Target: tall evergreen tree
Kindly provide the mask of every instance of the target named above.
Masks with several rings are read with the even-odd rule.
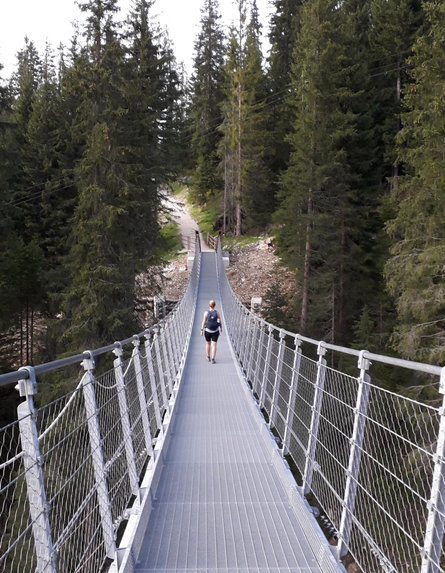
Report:
[[[70,260],[71,282],[67,293],[65,309],[70,326],[66,331],[67,343],[76,347],[96,345],[122,336],[134,327],[133,300],[134,264],[131,247],[135,240],[132,234],[132,223],[128,210],[128,186],[122,176],[123,150],[120,145],[119,135],[125,112],[121,99],[122,70],[124,55],[114,17],[118,9],[116,0],[91,0],[80,5],[81,10],[86,13],[86,29],[87,47],[78,62],[80,73],[82,95],[78,118],[86,139],[81,159],[76,166],[75,181],[78,191],[78,201],[73,220]]]
[[[271,19],[269,36],[270,46],[268,78],[268,99],[267,104],[270,109],[270,133],[272,153],[271,162],[271,168],[276,177],[288,166],[290,150],[288,138],[290,131],[291,122],[289,122],[290,109],[288,103],[288,96],[290,92],[292,60],[299,29],[299,13],[305,0],[273,0],[272,4],[274,9]]]
[[[272,197],[269,173],[267,167],[267,134],[268,116],[265,101],[266,88],[264,74],[262,68],[262,57],[260,43],[260,24],[255,0],[249,6],[245,0],[238,0],[238,27],[232,29],[225,71],[226,79],[226,99],[224,105],[224,120],[221,128],[223,135],[221,146],[225,175],[225,197],[224,204],[229,228],[237,235],[242,234],[243,224],[249,229],[265,224],[272,209]],[[250,19],[247,23],[248,9],[250,7]]]
[[[38,220],[39,202],[35,200],[34,193],[39,190],[34,188],[32,179],[27,169],[28,161],[33,152],[29,148],[28,135],[29,123],[31,118],[37,91],[41,77],[41,60],[33,43],[25,37],[25,48],[18,53],[18,70],[13,76],[11,82],[11,88],[15,98],[13,107],[16,126],[16,134],[18,146],[18,151],[16,177],[14,184],[15,195],[13,200],[20,206],[16,211],[17,220],[16,225],[21,228],[20,234],[26,241],[31,241],[38,231]]]
[[[273,189],[271,183],[271,175],[268,168],[270,150],[269,141],[269,111],[266,100],[266,82],[262,64],[263,60],[261,48],[261,31],[256,0],[252,0],[251,13],[246,35],[244,63],[244,74],[245,82],[241,136],[242,148],[242,181],[243,185],[242,206],[245,219],[245,227],[249,229],[258,229],[264,228],[269,220],[274,209]]]
[[[384,188],[382,184],[382,166],[375,154],[375,150],[378,145],[378,134],[374,123],[375,111],[374,77],[370,71],[372,67],[369,38],[371,3],[360,0],[346,0],[341,7],[343,30],[342,41],[344,49],[343,62],[344,84],[350,95],[344,103],[353,115],[354,132],[343,142],[349,168],[349,189],[344,210],[344,238],[342,242],[344,253],[339,296],[337,301],[338,319],[338,330],[343,333],[343,343],[349,342],[353,326],[364,312],[373,317],[382,332],[374,339],[384,342],[390,327],[387,322],[392,319],[392,306],[385,292],[383,276],[383,266],[388,255],[388,241],[385,235],[381,205]]]
[[[386,266],[386,274],[389,287],[397,302],[398,325],[394,335],[394,343],[397,351],[407,358],[442,364],[445,358],[445,265],[445,143],[445,70],[444,66],[445,48],[445,8],[443,2],[432,0],[424,3],[427,24],[414,47],[411,76],[413,83],[406,93],[402,118],[402,130],[399,137],[399,153],[406,167],[406,174],[401,180],[399,189],[394,189],[392,198],[396,209],[396,217],[388,223],[388,230],[393,241],[392,256]]]
[[[407,72],[407,66],[415,36],[422,22],[421,0],[372,0],[371,7],[370,44],[372,63],[370,74],[373,80],[373,93],[376,100],[374,105],[375,115],[375,121],[378,137],[374,153],[379,155],[379,162],[382,167],[384,182],[389,182],[389,187],[397,187],[400,168],[396,155],[395,139],[401,126],[400,119],[402,92],[409,79]]]
[[[198,202],[205,202],[208,193],[214,194],[222,188],[222,179],[219,164],[218,148],[221,134],[218,128],[222,121],[223,81],[223,73],[225,46],[225,38],[220,22],[221,17],[218,0],[205,0],[201,10],[201,29],[195,44],[194,70],[191,82],[191,105],[190,109],[192,136],[192,146],[196,165],[192,181],[191,198]]]
[[[242,133],[242,126],[244,119],[245,87],[245,69],[244,62],[247,31],[247,0],[237,0],[238,12],[238,28],[232,27],[230,34],[229,44],[225,69],[225,86],[226,96],[224,104],[224,119],[221,127],[223,134],[221,145],[221,151],[223,158],[225,182],[224,201],[224,218],[227,219],[228,226],[237,236],[241,235],[242,229],[243,164]]]
[[[301,281],[300,331],[316,336],[329,336],[331,340],[340,341],[344,335],[343,317],[339,311],[343,309],[346,235],[346,220],[351,179],[345,144],[353,133],[354,115],[349,108],[351,93],[345,85],[344,42],[341,32],[342,15],[336,1],[317,0],[304,6],[301,16],[301,33],[296,47],[293,74],[294,133],[290,140],[292,147],[291,163],[282,181],[282,204],[276,217],[279,223],[278,242],[281,250],[297,270]]]

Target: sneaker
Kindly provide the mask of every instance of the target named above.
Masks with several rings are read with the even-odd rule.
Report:
[[[208,359],[206,360],[210,362],[211,358],[210,360],[210,356],[205,357]]]
[[[213,365],[214,363],[215,365],[215,360],[213,357],[211,361]]]

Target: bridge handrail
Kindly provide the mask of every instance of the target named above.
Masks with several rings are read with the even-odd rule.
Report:
[[[0,377],[0,386],[17,382],[16,388],[24,399],[18,406],[18,420],[0,430],[0,570],[49,572],[82,570],[86,573],[98,573],[109,559],[117,565],[116,537],[123,523],[129,520],[132,512],[137,512],[146,483],[152,475],[164,443],[171,410],[174,404],[192,330],[201,262],[199,236],[195,242],[195,255],[189,281],[183,296],[171,312],[157,324],[122,341],[36,366],[26,366]],[[40,384],[47,374],[60,370],[59,380],[74,376],[72,389],[62,397],[36,408],[33,396],[40,392]],[[99,356],[112,356],[111,368],[99,375],[95,371],[95,358]],[[131,356],[124,359],[123,348],[133,344]],[[73,365],[80,365],[80,371],[73,371]]]
[[[324,347],[329,350],[357,357],[363,356],[366,359],[384,364],[396,366],[410,370],[414,370],[425,373],[443,377],[445,371],[444,367],[388,356],[370,352],[367,350],[361,350],[345,347],[322,341],[310,338],[294,332],[279,328],[263,319],[264,324],[278,332],[282,332],[285,336],[293,337],[317,347],[322,342]],[[246,311],[254,315],[247,307]]]
[[[282,456],[292,463],[300,494],[311,495],[311,503],[316,505],[321,524],[332,539],[334,553],[338,559],[355,561],[364,572],[436,573],[445,571],[445,554],[443,544],[445,519],[445,368],[344,347],[311,338],[276,327],[246,308],[236,297],[228,281],[219,244],[217,253],[217,266],[224,321],[243,375],[272,432],[278,441]],[[397,394],[371,381],[371,373],[378,363],[391,368],[404,368],[403,381],[411,374],[411,385],[422,388],[413,375],[425,374],[430,382],[430,404]],[[332,362],[342,354],[357,357],[356,371],[348,374],[328,365],[326,351],[332,351]],[[313,347],[312,352],[306,353],[308,345]]]

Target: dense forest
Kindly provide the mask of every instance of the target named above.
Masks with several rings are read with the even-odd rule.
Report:
[[[86,24],[74,33],[70,46],[38,54],[31,39],[25,39],[14,73],[0,84],[0,333],[9,352],[1,357],[2,371],[19,362],[30,364],[123,338],[140,329],[135,314],[135,275],[160,261],[160,219],[163,190],[180,178],[187,178],[191,202],[217,206],[216,228],[227,234],[273,233],[281,257],[296,273],[299,286],[282,326],[315,338],[436,364],[445,363],[445,4],[439,0],[271,0],[270,53],[262,55],[262,28],[255,0],[237,0],[238,20],[230,29],[223,28],[218,0],[203,0],[192,75],[188,79],[175,57],[167,35],[156,25],[152,0],[135,0],[130,14],[121,20],[117,0],[90,0],[78,3]],[[282,301],[278,284],[270,296],[278,301]]]

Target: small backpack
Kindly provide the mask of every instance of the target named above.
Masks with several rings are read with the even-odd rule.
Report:
[[[209,310],[207,314],[206,324],[206,328],[210,331],[214,331],[218,330],[219,326],[218,321],[218,314],[216,310]]]

